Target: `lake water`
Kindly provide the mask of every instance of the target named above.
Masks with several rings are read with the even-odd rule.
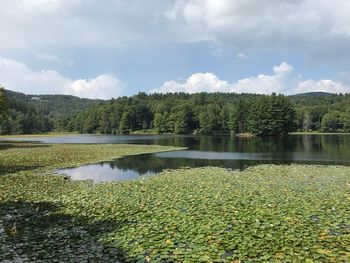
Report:
[[[249,166],[260,164],[290,164],[294,163],[311,164],[335,164],[350,165],[350,135],[294,135],[284,138],[244,138],[217,136],[186,136],[164,135],[130,135],[120,136],[98,135],[71,135],[58,137],[37,137],[33,139],[27,139],[49,143],[79,143],[148,144],[183,147],[187,146],[188,150],[129,156],[109,162],[87,165],[76,168],[64,169],[57,171],[68,175],[74,180],[92,179],[97,182],[137,179],[141,176],[151,176],[166,169],[174,169],[188,167],[216,166],[231,169],[243,169]]]

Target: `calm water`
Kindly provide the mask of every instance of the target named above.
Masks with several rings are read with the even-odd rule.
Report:
[[[59,170],[76,180],[92,179],[98,182],[135,179],[141,176],[151,176],[163,170],[187,167],[217,166],[232,169],[242,169],[249,166],[266,163],[281,164],[301,163],[308,164],[337,164],[350,165],[350,135],[293,135],[286,138],[248,138],[201,136],[146,135],[114,136],[102,135],[69,135],[71,136],[34,138],[35,140],[47,143],[102,143],[153,144],[169,146],[187,147],[189,150],[131,156],[107,162],[83,166],[76,168]]]
[[[70,135],[59,137],[37,137],[33,139],[26,139],[50,143],[83,143],[152,144],[170,146],[187,147],[189,150],[130,156],[112,161],[78,167],[79,168],[64,169],[57,171],[68,175],[75,180],[91,179],[97,182],[137,179],[141,176],[150,176],[167,169],[174,169],[188,167],[217,166],[232,169],[242,169],[249,166],[266,163],[281,164],[301,163],[308,164],[337,164],[350,165],[350,135],[292,135],[286,138],[248,138],[201,136],[148,135],[127,135],[123,136],[101,135]]]

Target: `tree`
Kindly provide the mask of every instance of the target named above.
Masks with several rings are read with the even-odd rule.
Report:
[[[153,125],[155,129],[156,129],[158,133],[162,133],[166,131],[166,121],[164,117],[161,113],[155,113],[154,118]]]
[[[303,131],[306,131],[307,132],[311,130],[312,123],[310,114],[308,113],[310,112],[305,112],[303,120]]]
[[[229,129],[231,134],[235,134],[238,130],[237,121],[237,110],[235,106],[231,106],[229,110],[229,114],[228,127]]]
[[[105,134],[111,134],[112,130],[111,126],[110,113],[110,108],[106,107],[107,108],[102,108],[102,110],[99,115],[99,132]]]
[[[338,111],[327,112],[323,117],[321,123],[322,131],[329,132],[336,132],[341,129],[342,129],[342,124],[340,118],[340,112]]]
[[[8,100],[6,96],[4,88],[0,87],[0,134],[6,134],[8,130],[8,124],[9,126],[8,119]]]
[[[224,105],[221,110],[220,115],[220,121],[219,119],[220,129],[219,129],[222,133],[226,134],[229,133],[230,127],[229,129],[229,124],[230,116],[228,107],[225,105]]]
[[[236,130],[235,133],[242,133],[247,132],[248,116],[249,115],[248,106],[245,100],[240,100],[236,108],[235,117],[236,124],[233,126],[236,126]]]
[[[293,106],[290,100],[285,95],[280,95],[272,94],[271,96],[267,96],[261,97],[251,115],[251,124],[250,131],[254,134],[262,136],[279,135],[283,135],[295,130],[295,118],[296,114]]]
[[[188,94],[184,93],[164,94],[154,94],[148,95],[144,93],[129,97],[121,97],[107,101],[87,100],[71,96],[53,95],[42,95],[35,97],[9,91],[5,91],[8,99],[4,99],[3,89],[0,95],[0,116],[5,114],[6,118],[2,117],[0,128],[2,133],[8,133],[39,132],[52,130],[65,131],[78,131],[82,133],[95,133],[112,134],[127,133],[132,130],[142,130],[154,128],[160,133],[197,133],[204,134],[223,133],[242,133],[249,132],[259,135],[275,135],[284,134],[297,128],[302,131],[328,129],[335,131],[350,131],[350,94],[343,95],[317,96],[293,96],[287,97],[274,94],[269,96],[253,94],[213,93]],[[324,115],[336,111],[340,112],[335,125],[330,120],[335,117]],[[296,116],[294,108],[298,111]]]
[[[173,127],[169,127],[171,129],[173,130],[169,132],[173,132],[176,134],[185,134],[192,130],[193,130],[193,113],[190,105],[185,103],[178,105],[174,106],[171,113],[167,119],[167,122],[173,124]]]
[[[6,114],[7,116],[8,110],[8,101],[5,91],[6,90],[2,87],[0,87],[0,117],[5,117]]]
[[[340,121],[342,125],[343,131],[346,132],[350,132],[350,110],[349,110],[345,112],[342,112],[340,115]]]
[[[8,101],[5,91],[6,90],[2,87],[0,87],[0,112],[2,113],[7,110],[8,106]]]
[[[123,112],[119,126],[119,133],[122,134],[128,134],[130,130],[130,112],[127,110]]]

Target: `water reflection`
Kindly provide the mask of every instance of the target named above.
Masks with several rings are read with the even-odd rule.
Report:
[[[262,153],[213,152],[186,150],[188,151],[178,151],[130,156],[114,160],[114,161],[88,165],[76,168],[59,171],[70,176],[75,180],[91,179],[97,182],[101,182],[119,180],[130,180],[140,178],[140,176],[150,176],[158,173],[164,170],[191,167],[191,168],[209,166],[221,167],[231,169],[243,169],[249,166],[261,164],[290,164],[294,163],[309,164],[349,164],[349,160],[334,159],[326,153],[315,153],[311,154],[307,152]]]
[[[193,136],[171,135],[80,135],[66,135],[68,136],[54,137],[12,138],[8,138],[8,140],[15,140],[40,141],[44,143],[73,143],[96,144],[139,144],[173,146],[182,147],[187,147],[192,150],[203,151],[228,152],[245,152],[260,153],[283,152],[326,152],[332,155],[343,156],[349,157],[350,153],[350,135],[294,135],[282,138],[243,138],[219,136]]]
[[[73,180],[92,180],[97,183],[112,181],[118,181],[138,179],[141,176],[154,175],[154,172],[149,172],[145,171],[144,173],[139,173],[131,169],[120,169],[113,165],[109,163],[101,163],[92,165],[82,166],[77,168],[73,168],[63,169],[58,171],[59,173],[63,173],[69,176]]]
[[[280,138],[244,138],[217,136],[191,136],[157,135],[127,135],[123,136],[101,135],[72,135],[59,137],[34,137],[26,140],[34,140],[46,143],[110,143],[119,144],[123,143],[132,144],[152,144],[168,146],[187,147],[188,150],[125,157],[111,162],[85,166],[63,171],[77,180],[90,179],[100,182],[114,180],[128,180],[138,178],[143,175],[151,175],[166,169],[174,169],[185,167],[218,166],[233,169],[241,169],[245,167],[264,163],[285,164],[295,163],[316,164],[339,164],[350,165],[350,135],[296,135]]]

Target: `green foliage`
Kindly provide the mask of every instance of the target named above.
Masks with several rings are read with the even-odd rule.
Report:
[[[340,118],[340,112],[336,111],[334,111],[325,114],[322,119],[321,126],[323,131],[328,132],[335,132],[341,129],[342,128],[342,124]]]
[[[151,152],[168,148],[155,146],[111,145],[48,145],[17,143],[0,152],[0,261],[13,261],[23,259],[30,262],[45,261],[140,262],[348,262],[350,258],[349,200],[349,167],[339,166],[313,166],[291,165],[287,166],[261,165],[241,171],[230,171],[214,167],[166,171],[155,177],[133,181],[94,185],[90,182],[74,182],[52,174],[53,168],[106,159],[134,153]]]
[[[3,89],[0,85],[0,134],[3,134],[7,132],[8,120],[8,112],[9,110],[8,105],[8,101],[4,88]]]
[[[341,125],[343,129],[343,131],[348,132],[350,132],[350,109],[349,109],[345,112],[340,113],[340,118],[339,116],[341,124]]]
[[[77,114],[92,107],[96,107],[101,101],[95,100],[83,99],[71,96],[61,95],[41,95],[37,96],[31,95],[26,95],[21,93],[5,90],[5,93],[8,98],[8,105],[9,111],[7,115],[0,124],[1,128],[0,133],[4,134],[33,133],[53,131],[74,131],[78,130],[82,132],[84,131],[84,124],[78,123],[76,122]],[[95,125],[91,128],[86,125],[85,130],[89,129],[93,131],[97,125]]]
[[[161,113],[155,113],[153,123],[154,128],[159,132],[157,133],[162,133],[166,132],[166,120]]]
[[[4,115],[8,108],[8,100],[3,87],[0,87],[0,116],[3,115]]]
[[[334,131],[341,132],[350,130],[349,116],[350,94],[336,95],[320,93],[309,93],[297,96],[266,95],[223,93],[209,93],[187,94],[183,93],[165,94],[150,94],[140,93],[131,97],[122,97],[108,101],[82,99],[71,96],[57,95],[34,96],[6,91],[9,101],[8,114],[1,122],[1,133],[32,133],[52,131],[77,131],[81,133],[122,134],[131,132],[145,132],[149,129],[153,129],[159,133],[194,134],[226,134],[249,133],[265,136],[286,134],[292,131]],[[337,117],[339,123],[334,126],[334,122],[329,121],[330,115],[334,115],[334,111],[342,115]]]
[[[251,116],[250,131],[254,134],[265,136],[276,135],[280,135],[287,134],[295,129],[295,120],[296,114],[293,106],[289,98],[282,95],[273,94],[270,96],[264,96],[257,102],[256,107],[253,111],[255,114]]]
[[[130,130],[131,126],[130,128],[130,115],[129,111],[124,111],[126,112],[123,112],[119,126],[119,132],[122,134],[128,134]]]

